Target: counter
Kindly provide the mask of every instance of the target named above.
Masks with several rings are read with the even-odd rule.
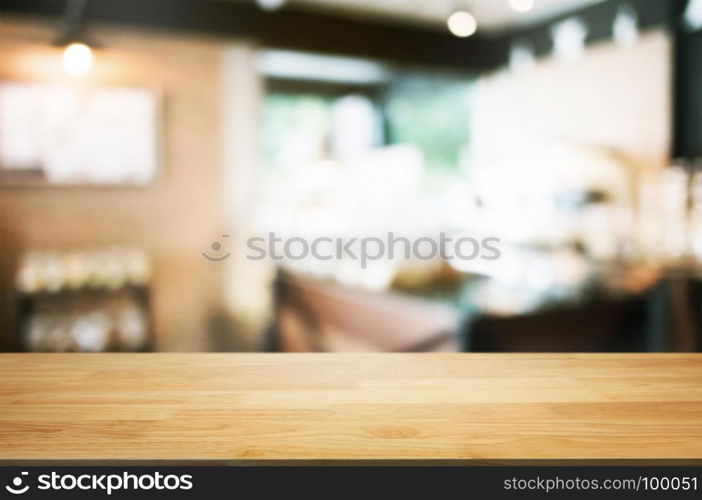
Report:
[[[226,463],[238,461],[396,459],[454,460],[485,459],[610,459],[669,458],[702,462],[702,355],[570,354],[434,354],[0,354],[0,461],[67,459],[90,460],[203,460]]]

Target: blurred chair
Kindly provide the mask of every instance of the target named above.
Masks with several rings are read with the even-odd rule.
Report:
[[[275,283],[275,319],[267,335],[265,350],[280,352],[423,352],[458,351],[460,347],[456,334],[459,322],[459,312],[453,307],[433,301],[389,292],[375,292],[348,288],[334,283],[295,275],[280,271]]]

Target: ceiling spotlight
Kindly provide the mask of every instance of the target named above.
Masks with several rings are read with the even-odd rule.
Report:
[[[67,73],[72,76],[77,77],[85,75],[91,68],[93,60],[93,54],[91,48],[85,44],[81,43],[72,43],[64,49],[63,56],[63,66]]]
[[[689,31],[696,31],[702,28],[702,0],[690,0],[686,8],[684,15],[685,24]]]
[[[510,6],[515,12],[525,13],[529,12],[533,9],[535,4],[535,0],[507,0]]]
[[[639,33],[639,24],[637,12],[631,5],[624,4],[619,7],[613,24],[613,36],[616,42],[622,45],[632,45],[637,41]]]
[[[478,25],[475,17],[469,12],[465,10],[459,10],[452,13],[447,20],[447,24],[450,32],[455,36],[463,38],[473,35],[477,30]]]
[[[556,56],[562,60],[571,61],[576,59],[584,52],[589,29],[586,23],[581,19],[577,17],[573,17],[560,22],[551,28],[551,32],[553,41],[553,49]]]
[[[274,11],[279,9],[285,4],[286,0],[256,0],[257,5],[264,10],[269,11]]]
[[[85,33],[86,12],[88,0],[66,0],[65,9],[58,38],[54,41],[54,45],[63,48],[62,60],[64,69],[70,76],[79,77],[85,75],[91,68],[93,61],[93,51],[91,47],[96,45],[86,40]]]

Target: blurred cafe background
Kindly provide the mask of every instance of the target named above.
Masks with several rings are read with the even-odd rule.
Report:
[[[0,0],[0,351],[148,351],[399,352],[677,352],[702,350],[702,0]],[[446,234],[498,238],[501,257],[493,261],[388,258],[361,265],[356,259],[247,259],[249,238],[274,234],[290,238],[377,236],[390,232],[414,239]]]

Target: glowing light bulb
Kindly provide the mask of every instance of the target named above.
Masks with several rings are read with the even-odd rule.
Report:
[[[87,45],[80,43],[72,43],[66,47],[63,54],[63,66],[67,73],[72,76],[77,77],[85,75],[91,68],[93,60],[93,54],[91,49]]]
[[[473,35],[477,30],[478,25],[474,16],[470,13],[466,11],[456,11],[449,16],[447,23],[449,29],[451,33],[458,37],[464,38]]]
[[[287,0],[256,0],[256,3],[263,9],[268,11],[272,11],[280,9],[284,4]]]
[[[528,12],[532,10],[535,4],[535,0],[509,0],[509,4],[512,9],[517,12],[524,13]]]

